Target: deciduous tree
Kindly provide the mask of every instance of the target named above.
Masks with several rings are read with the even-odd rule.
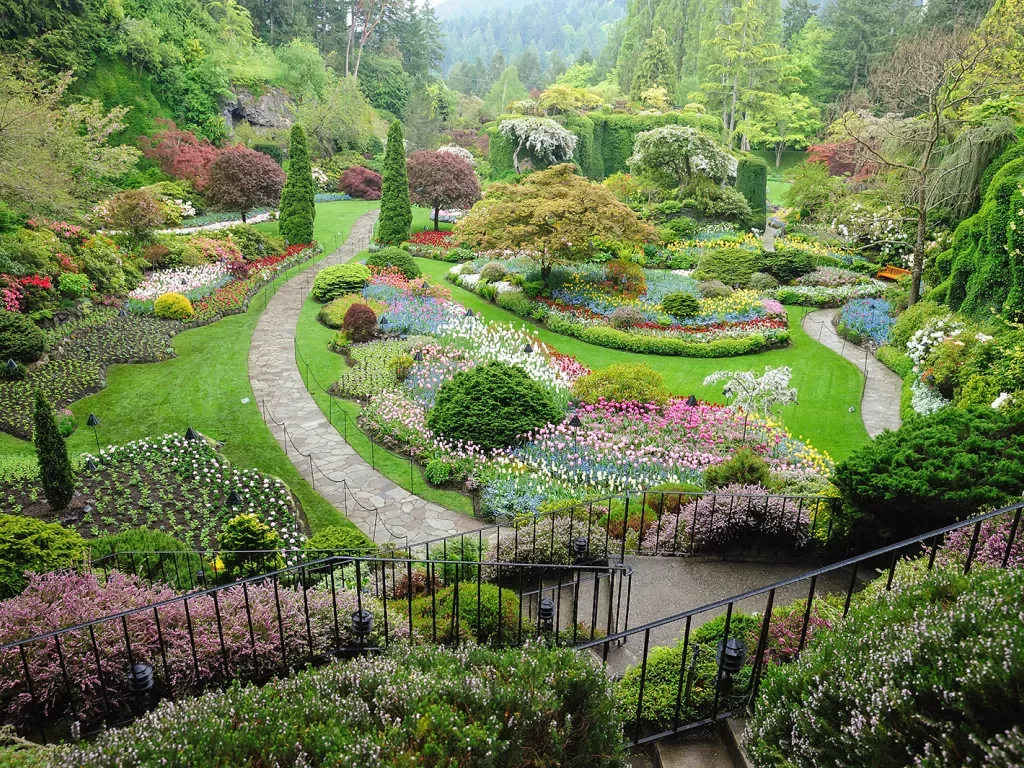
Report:
[[[728,152],[710,137],[691,127],[674,125],[667,125],[637,134],[633,154],[627,161],[633,174],[641,174],[668,187],[674,182],[677,188],[683,187],[694,175],[702,175],[718,181],[724,180],[735,167],[736,161]]]
[[[139,136],[138,141],[144,155],[158,163],[163,171],[177,178],[189,180],[198,191],[205,190],[208,177],[208,169],[217,154],[217,149],[207,140],[198,138],[190,131],[178,129],[173,121],[159,119],[155,122],[163,127],[151,136]]]
[[[562,163],[571,159],[576,147],[577,137],[552,119],[538,117],[509,118],[500,124],[499,131],[514,143],[513,164],[516,173],[520,173],[520,154],[524,149],[541,162],[548,164]]]
[[[257,207],[278,205],[285,182],[285,173],[273,159],[262,153],[240,145],[220,151],[210,166],[206,195],[213,205],[223,210],[241,212],[243,223],[247,212]]]
[[[165,222],[158,202],[147,190],[137,190],[125,190],[113,196],[105,205],[107,220],[112,227],[127,233],[134,245],[144,242],[152,231]]]
[[[481,198],[481,188],[479,180],[471,165],[462,158],[450,152],[432,151],[418,151],[409,156],[407,166],[409,191],[413,203],[433,208],[434,230],[439,230],[439,212],[441,208],[469,208]]]

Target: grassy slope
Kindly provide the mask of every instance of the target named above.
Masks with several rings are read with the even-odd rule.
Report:
[[[783,407],[783,419],[793,434],[806,439],[838,460],[869,440],[859,412],[864,380],[855,366],[810,338],[800,327],[800,320],[808,309],[788,308],[793,339],[792,346],[755,355],[711,360],[629,353],[596,346],[534,326],[533,333],[562,353],[572,355],[591,368],[602,368],[617,363],[646,363],[663,374],[669,390],[678,395],[695,394],[704,400],[724,402],[720,384],[706,387],[701,383],[707,375],[718,370],[746,370],[763,371],[765,366],[789,365],[793,370],[792,385],[798,389],[800,405]],[[522,319],[461,288],[448,283],[456,300],[489,319],[524,324]],[[452,265],[424,259],[416,259],[424,273],[441,282]],[[850,406],[856,406],[855,412],[849,413]]]
[[[213,324],[180,334],[173,340],[177,358],[155,364],[110,366],[106,389],[71,406],[81,426],[68,442],[73,454],[95,449],[92,431],[83,425],[89,413],[95,413],[101,421],[99,436],[103,444],[116,444],[173,431],[184,432],[189,425],[222,442],[226,456],[239,467],[254,467],[282,478],[299,497],[314,530],[330,525],[351,525],[302,479],[262,421],[249,384],[247,359],[251,339],[264,304],[258,295],[245,314],[231,316]],[[358,216],[376,207],[376,203],[347,201],[317,205],[316,238],[330,245],[338,231],[346,234]],[[3,453],[32,454],[32,445],[6,436],[0,444]]]

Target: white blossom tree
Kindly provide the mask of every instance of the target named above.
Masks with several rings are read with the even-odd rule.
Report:
[[[782,405],[797,403],[797,390],[789,386],[792,373],[791,368],[787,366],[773,368],[766,365],[764,374],[759,377],[754,371],[717,371],[706,377],[703,383],[707,386],[725,380],[724,392],[732,404],[752,413],[769,414]]]
[[[704,175],[716,181],[722,181],[735,171],[736,159],[712,138],[691,127],[675,125],[668,125],[639,133],[635,139],[633,153],[627,161],[632,172],[652,179],[682,187],[695,175]]]
[[[576,147],[577,137],[552,119],[538,117],[520,117],[504,120],[499,127],[500,133],[514,142],[513,163],[516,173],[520,173],[519,153],[526,148],[537,158],[551,165],[570,162]]]

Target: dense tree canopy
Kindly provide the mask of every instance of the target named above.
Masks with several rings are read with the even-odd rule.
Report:
[[[412,203],[432,208],[435,231],[439,229],[438,215],[441,208],[453,208],[468,209],[481,197],[481,188],[479,180],[471,165],[462,158],[450,152],[432,151],[419,151],[411,154],[407,162],[408,184]]]
[[[280,199],[285,180],[285,173],[273,159],[262,153],[239,145],[219,152],[209,169],[209,180],[206,191],[207,199],[222,210],[240,212],[244,222],[246,212],[261,206],[275,206]]]

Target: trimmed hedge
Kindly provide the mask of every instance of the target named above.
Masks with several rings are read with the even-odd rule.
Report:
[[[261,687],[240,687],[162,705],[152,714],[128,727],[103,733],[95,740],[63,749],[62,763],[88,768],[120,765],[130,753],[134,765],[181,765],[185,755],[189,765],[254,767],[272,764],[280,767],[357,765],[361,766],[470,765],[490,768],[548,765],[614,768],[624,763],[621,726],[609,677],[587,656],[565,648],[491,649],[473,646],[459,649],[397,647],[384,656],[371,656],[309,670]]]
[[[371,275],[370,270],[362,264],[344,264],[328,267],[320,271],[314,279],[311,291],[314,298],[320,302],[326,302],[347,293],[354,293],[362,290],[370,279]]]
[[[754,156],[741,158],[737,164],[736,189],[742,194],[749,204],[751,212],[751,224],[760,229],[765,228],[767,208],[767,177],[768,171],[767,164],[764,159]]]
[[[367,266],[382,268],[398,268],[408,280],[421,276],[422,272],[409,253],[400,248],[391,246],[379,249],[368,257],[365,262]]]
[[[875,354],[876,358],[884,365],[899,375],[900,377],[905,378],[912,373],[913,361],[904,353],[894,346],[886,345],[879,348]]]

